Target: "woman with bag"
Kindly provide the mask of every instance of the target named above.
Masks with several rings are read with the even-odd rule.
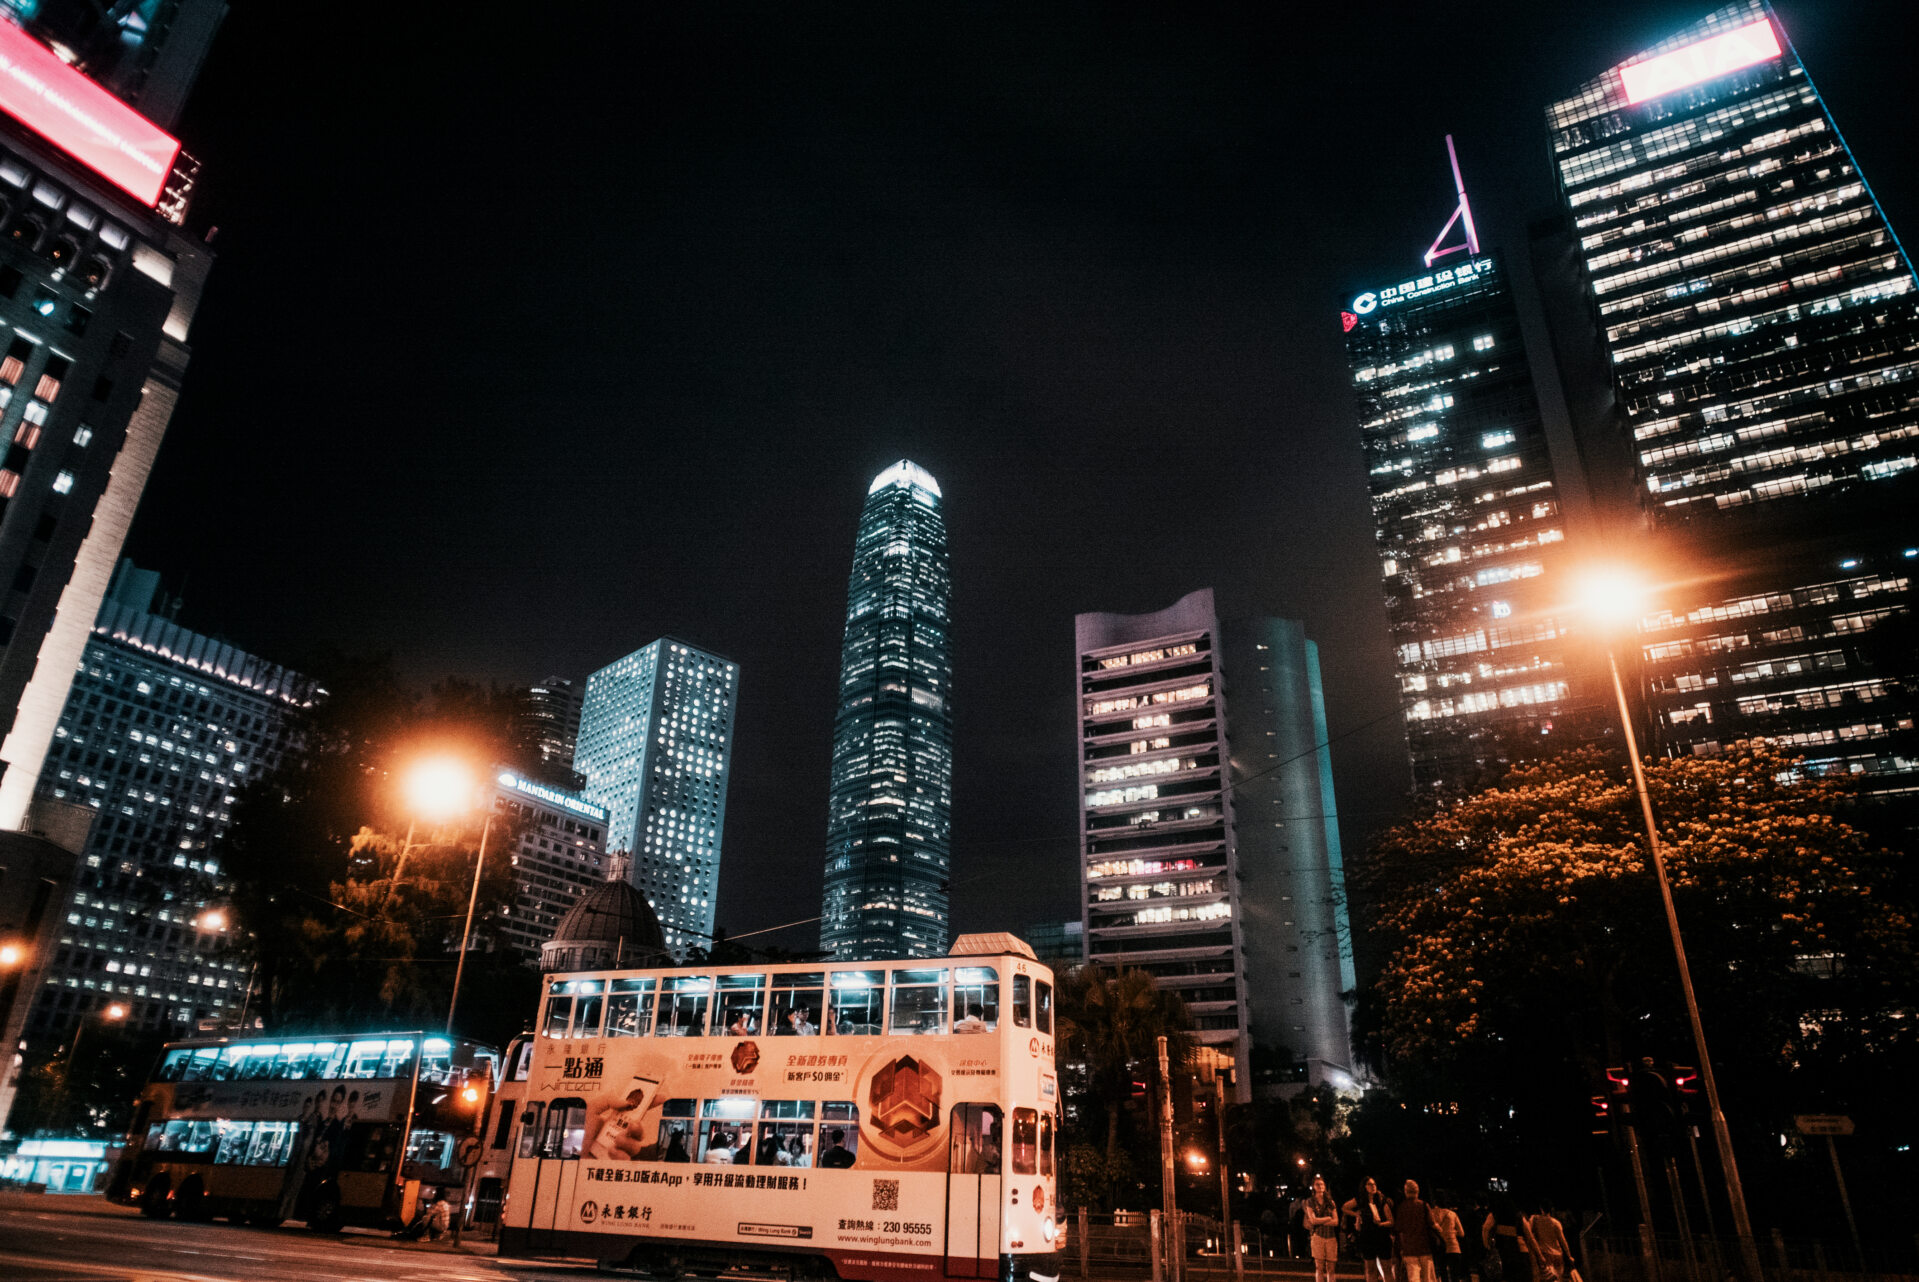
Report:
[[[1310,1251],[1314,1264],[1314,1282],[1334,1282],[1338,1255],[1339,1208],[1331,1197],[1323,1176],[1314,1176],[1311,1196],[1302,1203],[1304,1224],[1310,1236]]]
[[[1392,1235],[1393,1216],[1391,1205],[1380,1192],[1376,1180],[1368,1177],[1360,1194],[1346,1203],[1342,1209],[1356,1230],[1357,1246],[1368,1282],[1394,1282],[1387,1263],[1394,1253]]]
[[[1503,1282],[1535,1282],[1533,1262],[1537,1255],[1526,1216],[1521,1215],[1509,1194],[1498,1194],[1494,1198],[1481,1230],[1482,1241],[1488,1249],[1498,1254]]]

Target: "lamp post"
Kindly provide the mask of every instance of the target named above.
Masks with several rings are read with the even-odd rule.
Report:
[[[476,908],[493,809],[489,806],[484,822],[475,865],[474,876],[462,936],[447,1020],[446,1032],[449,1037],[453,1034],[455,1014],[473,920]]]
[[[77,1024],[74,1038],[68,1049],[67,1070],[69,1077],[77,1060],[77,1053],[88,1022],[88,1015],[83,1014]],[[101,1022],[121,1021],[126,1017],[127,1009],[122,1003],[114,1002],[105,1007],[100,1013]]]
[[[419,763],[410,771],[406,781],[408,798],[417,816],[433,819],[448,820],[471,811],[480,792],[473,774],[459,761],[447,758],[434,758]],[[493,807],[487,804],[447,1017],[446,1033],[451,1036],[477,902],[493,812]],[[402,864],[411,845],[412,830],[410,825],[407,845],[401,855]]]
[[[1690,1029],[1708,1104],[1709,1117],[1726,1184],[1734,1230],[1739,1242],[1742,1263],[1748,1282],[1759,1282],[1764,1277],[1727,1123],[1722,1107],[1667,872],[1645,774],[1613,642],[1615,630],[1638,615],[1641,594],[1636,585],[1620,575],[1604,575],[1588,583],[1587,606],[1600,623],[1624,738],[1645,829],[1648,851],[1658,885],[1684,997]]]

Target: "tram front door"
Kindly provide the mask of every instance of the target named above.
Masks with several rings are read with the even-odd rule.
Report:
[[[1001,1250],[1003,1117],[1000,1107],[990,1104],[965,1103],[954,1105],[949,1122],[949,1151],[945,1235],[945,1275],[956,1278],[996,1278]]]

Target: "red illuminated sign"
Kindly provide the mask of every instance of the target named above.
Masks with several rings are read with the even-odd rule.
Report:
[[[1354,329],[1358,322],[1358,318],[1354,313],[1347,311],[1341,311],[1341,320],[1343,332],[1349,332]]]
[[[16,26],[0,20],[0,108],[150,207],[159,201],[180,144],[99,85],[66,64]]]
[[[1761,18],[1747,25],[1644,61],[1620,68],[1628,103],[1637,104],[1685,87],[1781,56],[1782,50],[1769,19]]]

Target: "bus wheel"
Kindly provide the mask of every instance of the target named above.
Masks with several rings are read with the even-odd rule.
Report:
[[[169,1178],[162,1175],[153,1178],[141,1196],[139,1204],[142,1214],[148,1218],[163,1219],[169,1216],[173,1209],[169,1196],[171,1190]]]
[[[280,1215],[276,1209],[257,1211],[247,1214],[244,1218],[244,1222],[251,1227],[269,1229],[278,1228],[284,1221],[284,1217]]]
[[[332,1233],[340,1231],[342,1223],[340,1192],[337,1184],[330,1181],[322,1184],[314,1193],[307,1219],[307,1227],[315,1232]]]
[[[204,1190],[204,1185],[198,1176],[192,1176],[183,1182],[174,1198],[175,1214],[178,1219],[185,1221],[201,1221],[211,1218],[209,1200]]]

